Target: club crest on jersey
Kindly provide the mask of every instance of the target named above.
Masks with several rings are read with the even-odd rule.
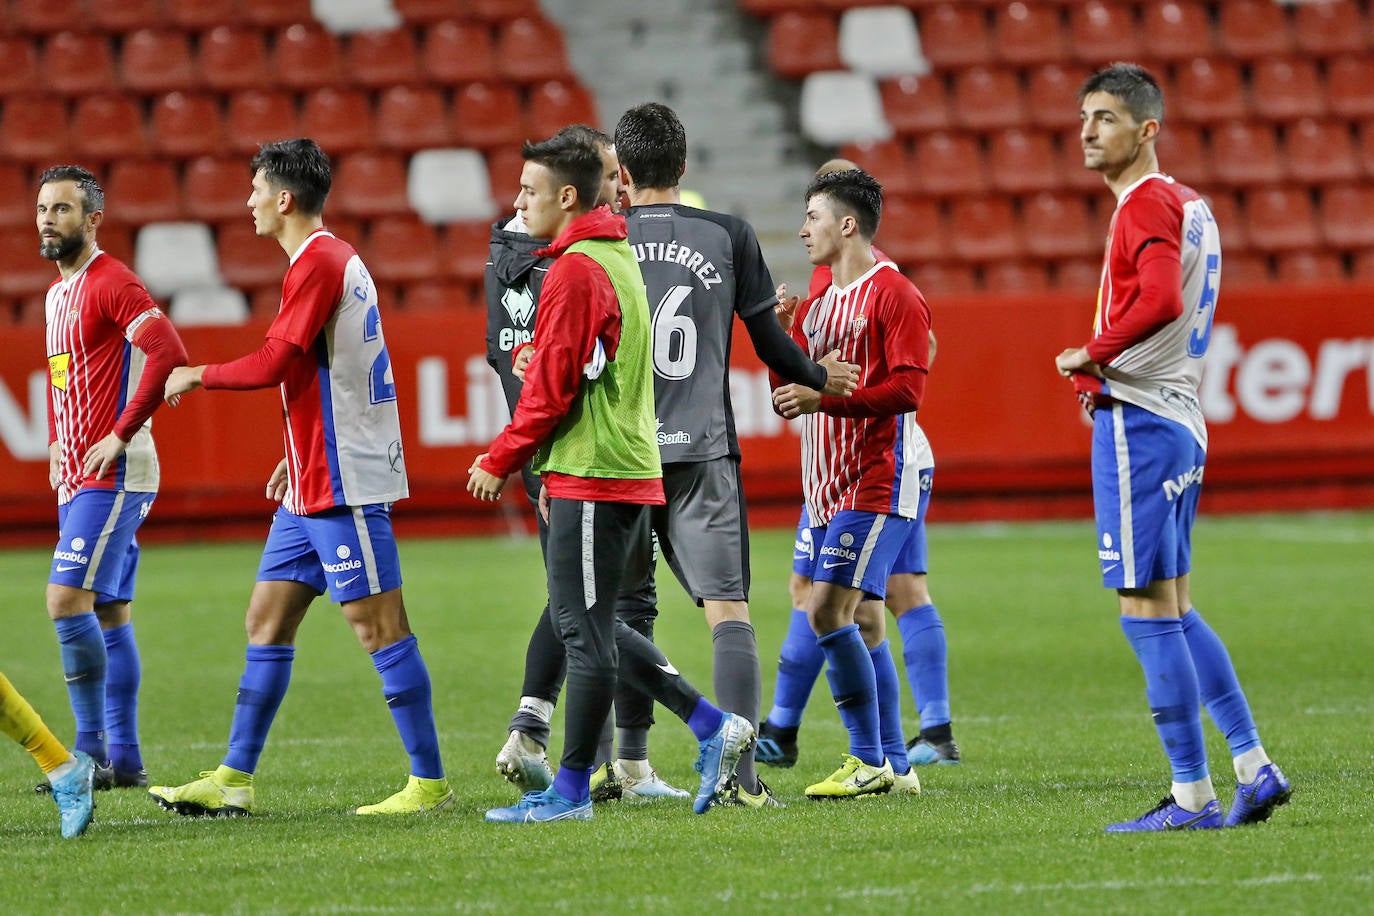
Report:
[[[50,376],[50,382],[53,387],[66,392],[68,384],[68,376],[71,357],[70,352],[51,355],[48,357]]]
[[[850,329],[852,335],[856,337],[862,335],[866,327],[867,321],[866,315],[860,314],[851,321]]]

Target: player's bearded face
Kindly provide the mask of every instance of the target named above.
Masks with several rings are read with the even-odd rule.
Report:
[[[57,261],[65,260],[80,251],[86,242],[87,218],[83,205],[83,196],[77,189],[75,183],[63,181],[45,184],[40,190],[37,205],[37,227],[40,237],[40,255],[46,259]]]
[[[1080,113],[1081,121],[1080,138],[1084,154],[1084,163],[1087,168],[1109,174],[1119,172],[1136,159],[1141,146],[1140,125],[1134,119],[1119,98],[1107,92],[1095,92],[1084,97]]]
[[[85,239],[83,229],[79,228],[72,232],[64,234],[50,227],[41,231],[40,238],[40,255],[46,259],[56,261],[64,260],[79,251],[83,246]]]

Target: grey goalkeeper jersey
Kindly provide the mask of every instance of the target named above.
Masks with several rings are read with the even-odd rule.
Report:
[[[747,319],[776,305],[775,288],[752,227],[736,217],[673,203],[632,207],[626,211],[629,240],[643,275],[652,316],[652,356],[660,452],[663,463],[703,461],[729,455],[740,456],[731,404],[728,371],[735,314]]]

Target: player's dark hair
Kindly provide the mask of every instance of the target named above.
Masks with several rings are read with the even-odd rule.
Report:
[[[595,145],[599,148],[604,148],[612,146],[614,141],[610,136],[598,129],[585,124],[578,123],[566,126],[559,131],[558,135],[566,134],[580,138]]]
[[[851,216],[856,219],[859,235],[870,241],[876,234],[881,217],[883,197],[881,184],[869,174],[859,169],[849,169],[824,174],[815,177],[805,192],[805,200],[809,203],[814,196],[821,195],[828,197],[836,213],[841,216]]]
[[[525,141],[520,149],[524,159],[544,166],[551,172],[558,186],[571,185],[576,191],[580,210],[589,211],[595,206],[600,194],[602,175],[601,143],[591,135],[593,129],[578,130],[565,127],[552,137],[540,142]]]
[[[296,138],[262,144],[250,163],[254,175],[261,169],[269,186],[275,189],[284,189],[291,192],[300,211],[307,216],[317,216],[321,214],[331,187],[332,179],[330,164],[327,156],[314,140],[307,138]]]
[[[1141,123],[1151,119],[1162,122],[1164,115],[1164,104],[1162,91],[1156,79],[1145,68],[1133,63],[1116,62],[1090,76],[1077,94],[1080,105],[1088,94],[1099,92],[1110,94],[1119,99],[1135,121]]]
[[[61,165],[48,168],[39,177],[38,184],[40,188],[49,183],[68,181],[74,182],[83,195],[82,204],[82,212],[84,216],[96,211],[104,209],[104,192],[93,173],[83,167],[75,165]]]
[[[667,105],[651,102],[631,108],[622,115],[615,129],[614,141],[619,161],[629,174],[631,182],[639,189],[668,189],[677,187],[686,166],[687,148],[685,129],[676,114]]]

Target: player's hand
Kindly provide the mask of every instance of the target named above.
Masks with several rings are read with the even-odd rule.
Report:
[[[839,349],[834,349],[817,362],[827,370],[828,379],[820,394],[848,397],[858,385],[860,369],[858,364],[846,362],[841,356]]]
[[[776,388],[772,395],[774,409],[782,416],[788,419],[792,419],[804,414],[818,413],[822,393],[802,385],[793,383]]]
[[[773,309],[783,330],[789,333],[793,322],[796,310],[801,301],[801,297],[796,295],[788,296],[787,291],[787,285],[783,283],[778,286],[776,291],[778,303]]]
[[[512,374],[517,378],[523,382],[525,378],[526,371],[534,355],[534,347],[531,345],[525,345],[518,350],[515,355],[512,362]]]
[[[57,442],[55,441],[49,444],[49,478],[50,488],[56,492],[61,482],[60,469],[60,448]]]
[[[111,466],[125,450],[128,443],[118,437],[116,433],[112,432],[91,446],[84,456],[83,462],[84,470],[87,475],[93,475],[98,479],[102,478]]]
[[[478,499],[484,501],[497,501],[505,484],[505,479],[491,474],[480,467],[481,462],[488,456],[484,453],[476,458],[469,469],[469,478],[466,488],[468,492]]]
[[[1064,349],[1055,359],[1056,367],[1060,375],[1067,378],[1074,374],[1086,374],[1099,378],[1103,377],[1102,368],[1088,354],[1086,347]]]
[[[265,494],[268,500],[280,503],[285,499],[289,484],[289,476],[287,470],[287,459],[283,458],[272,472],[266,485]]]
[[[164,400],[170,406],[176,406],[179,402],[181,395],[201,387],[205,365],[195,367],[179,366],[174,368],[168,377],[164,387]]]
[[[545,523],[548,524],[550,513],[550,499],[546,485],[541,484],[540,490],[537,501],[538,510]]]

